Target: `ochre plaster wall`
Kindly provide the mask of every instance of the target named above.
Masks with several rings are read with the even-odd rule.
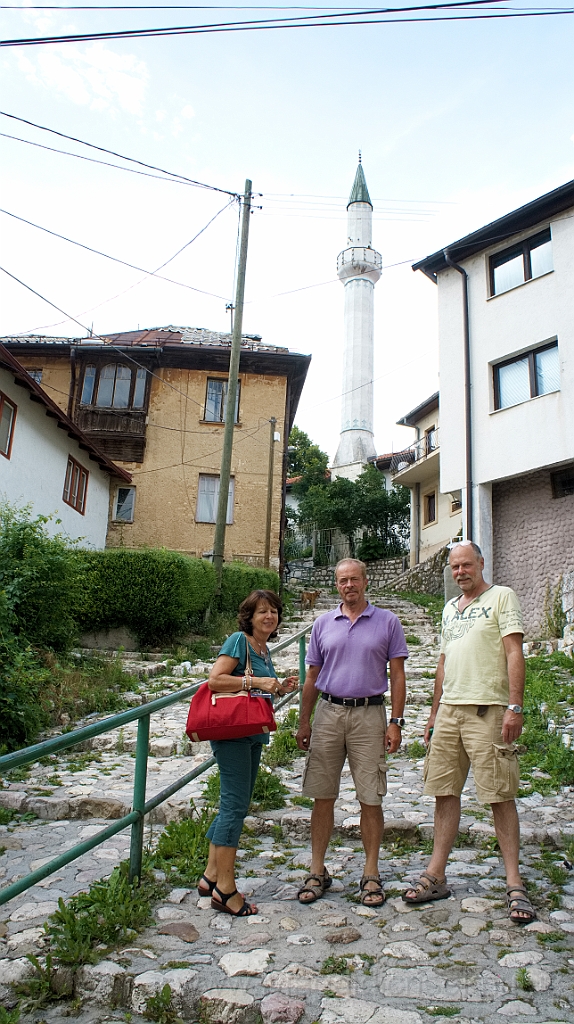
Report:
[[[137,493],[133,524],[109,523],[107,546],[163,546],[199,557],[213,547],[214,524],[195,522],[199,473],[219,475],[224,425],[203,421],[207,378],[224,377],[220,374],[176,368],[157,371],[163,381],[152,379],[144,464],[120,463],[132,474]],[[238,425],[235,429],[231,471],[235,479],[234,522],[227,526],[225,557],[263,564],[271,416],[278,420],[275,429],[282,437],[275,443],[271,543],[271,564],[278,565],[282,467],[285,440],[284,431],[286,380],[280,377],[240,374],[241,390]]]
[[[549,470],[545,469],[513,479],[494,483],[492,492],[494,545],[493,550],[493,579],[495,583],[510,586],[517,592],[523,608],[526,635],[531,638],[539,637],[543,621],[543,611],[546,582],[555,585],[560,575],[574,569],[574,495],[553,499]]]
[[[28,370],[41,369],[42,373],[41,385],[48,395],[63,411],[67,414],[70,382],[70,365],[67,358],[55,358],[47,359],[19,352],[15,354],[19,362]]]

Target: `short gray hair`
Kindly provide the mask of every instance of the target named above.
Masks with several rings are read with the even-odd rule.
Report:
[[[358,559],[351,557],[341,559],[336,565],[335,568],[335,580],[337,580],[337,575],[340,567],[344,564],[350,563],[355,565],[359,567],[364,578],[367,578],[367,573],[366,564],[362,561]]]
[[[476,543],[471,540],[462,540],[458,541],[452,545],[451,551],[455,549],[456,547],[461,546],[465,547],[470,546],[478,558],[484,557],[480,548]]]

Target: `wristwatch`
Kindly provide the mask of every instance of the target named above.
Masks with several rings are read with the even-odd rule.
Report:
[[[508,704],[507,709],[512,711],[516,714],[521,714],[523,713],[523,709],[521,705],[517,704]]]
[[[405,723],[405,719],[403,718],[392,717],[389,721],[389,724],[393,724],[398,725],[401,729],[404,727]]]

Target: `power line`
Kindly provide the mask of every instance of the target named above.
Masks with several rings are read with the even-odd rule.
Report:
[[[107,254],[44,227],[4,209],[0,208],[0,212],[10,217],[92,253],[96,254],[134,270],[159,279],[211,297],[226,301],[226,297],[221,296],[160,275],[157,271],[149,271],[120,259]],[[207,223],[191,240],[187,242],[168,260],[157,269],[162,269],[195,241],[214,221],[222,213],[235,201],[232,197]]]
[[[0,111],[0,115],[38,129],[96,150],[140,166],[167,176],[180,182],[214,191],[221,192],[235,198],[239,197],[237,192],[226,190],[191,179],[183,175],[175,173],[108,149],[68,135],[53,129],[35,123],[4,111]],[[81,159],[89,159],[75,154],[67,153],[67,155],[77,156]],[[0,41],[0,46],[6,45],[6,41]],[[118,167],[114,164],[105,164],[109,166]],[[67,151],[55,150],[57,152],[65,152]],[[29,140],[17,139],[24,142]],[[5,136],[11,138],[17,138],[13,136]],[[41,145],[37,143],[30,143],[34,145]],[[126,170],[128,168],[117,168]]]
[[[458,3],[425,5],[413,7],[358,10],[352,10],[340,21],[312,20],[341,17],[337,14],[300,16],[296,18],[262,19],[258,20],[126,30],[0,40],[0,47],[60,44],[67,42],[85,42],[107,39],[150,38],[197,34],[206,34],[248,31],[260,31],[292,28],[344,27],[355,25],[387,24],[413,22],[493,19],[549,16],[574,13],[574,9],[568,8],[511,12],[497,11],[491,14],[478,13],[469,15],[462,13],[432,17],[406,18],[366,18],[368,14],[407,14],[421,10],[439,11],[448,8],[475,7],[479,4],[491,3],[491,0],[465,0]],[[355,15],[362,20],[348,20]]]

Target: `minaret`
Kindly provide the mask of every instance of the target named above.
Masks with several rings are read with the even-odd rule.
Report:
[[[337,257],[337,274],[345,288],[344,323],[344,349],[342,415],[340,440],[332,469],[333,477],[342,476],[353,480],[363,471],[369,457],[376,455],[373,430],[374,306],[374,286],[381,276],[382,257],[372,246],[372,206],[359,153],[359,162],[348,204],[347,247]]]

